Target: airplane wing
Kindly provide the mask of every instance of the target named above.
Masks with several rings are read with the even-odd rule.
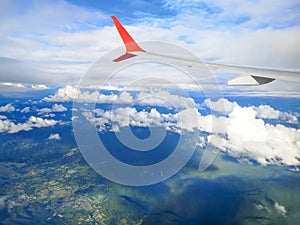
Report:
[[[133,57],[138,56],[145,59],[154,60],[158,60],[170,63],[185,65],[191,67],[207,68],[211,70],[229,73],[234,73],[240,76],[228,81],[228,85],[235,86],[253,86],[265,84],[269,83],[275,80],[280,80],[296,82],[300,82],[300,71],[288,71],[271,69],[257,68],[241,66],[225,65],[214,63],[205,63],[199,60],[197,60],[168,55],[146,51],[139,46],[130,35],[114,15],[112,19],[123,41],[126,48],[126,53],[112,61],[117,62],[122,61]]]

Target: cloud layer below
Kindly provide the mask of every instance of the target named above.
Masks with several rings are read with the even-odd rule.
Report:
[[[277,165],[300,166],[300,131],[297,126],[300,113],[294,112],[281,111],[266,104],[255,106],[242,106],[237,103],[224,98],[214,101],[207,99],[200,104],[195,102],[193,98],[179,95],[171,91],[150,89],[144,92],[130,91],[115,91],[104,94],[94,90],[81,90],[71,86],[67,86],[57,90],[54,94],[43,99],[43,101],[54,102],[51,108],[36,109],[36,114],[45,116],[50,113],[54,115],[69,110],[61,103],[72,102],[75,98],[81,107],[69,109],[78,115],[66,120],[77,120],[80,113],[90,122],[94,123],[100,132],[112,131],[119,132],[122,127],[132,126],[143,127],[163,127],[169,131],[178,133],[200,131],[198,146],[204,147],[209,143],[231,156],[245,162],[251,163],[254,161],[262,165]],[[16,122],[8,118],[9,114],[14,112],[27,113],[34,111],[28,107],[17,109],[13,104],[7,104],[0,107],[1,112],[5,114],[0,115],[0,132],[15,133],[22,131],[28,131],[36,128],[53,126],[61,122],[56,120],[45,119],[32,115],[24,123]],[[88,103],[96,103],[97,108],[93,110],[83,107]],[[102,108],[102,104],[114,106],[110,109]],[[51,139],[59,139],[57,135],[50,138]],[[206,114],[211,110],[214,114]]]
[[[99,96],[97,103],[108,103],[112,104],[126,94],[126,105],[121,105],[110,110],[106,110],[99,108],[92,110],[83,110],[82,112],[88,121],[92,122],[98,127],[99,131],[104,132],[108,130],[119,131],[121,127],[131,126],[146,127],[164,127],[168,130],[179,133],[197,130],[201,132],[209,133],[208,138],[199,137],[200,142],[209,142],[229,155],[240,160],[249,162],[254,161],[262,165],[275,164],[279,165],[300,166],[300,130],[292,126],[298,124],[298,113],[283,112],[266,105],[241,107],[237,102],[232,102],[227,99],[222,98],[217,101],[213,101],[209,99],[205,100],[202,104],[196,104],[192,98],[179,96],[168,92],[157,92],[157,96],[151,92],[146,101],[139,101],[139,97],[146,97],[145,93],[141,94],[134,94],[130,92],[123,92],[120,94],[113,94],[102,96],[98,92],[77,92],[79,102],[83,101],[92,102]],[[69,93],[73,93],[73,89],[69,87],[58,90],[56,94],[45,99],[52,101],[69,101],[74,98]],[[215,113],[208,115],[200,113],[203,108],[209,109]],[[136,110],[140,106],[147,108],[147,110]],[[163,107],[166,111],[159,111],[156,107]],[[199,143],[200,146],[205,146],[205,143]],[[172,112],[170,110],[170,106],[174,106]],[[158,96],[162,97],[160,99],[156,98]]]

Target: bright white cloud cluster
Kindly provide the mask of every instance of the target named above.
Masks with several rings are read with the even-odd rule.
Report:
[[[207,99],[204,101],[204,105],[208,107],[213,111],[223,115],[225,114],[226,115],[230,113],[238,104],[235,102],[231,102],[228,100],[224,98],[221,98],[216,101],[212,101],[211,99]]]
[[[117,131],[122,127],[126,126],[153,127],[164,127],[168,130],[180,133],[186,131],[192,132],[196,129],[210,133],[208,140],[210,143],[228,154],[236,158],[240,158],[246,161],[253,160],[263,165],[273,164],[282,165],[300,165],[300,130],[279,124],[269,124],[261,118],[280,118],[284,119],[282,115],[287,113],[281,112],[265,105],[257,107],[250,106],[248,107],[241,107],[235,102],[231,102],[226,99],[221,99],[216,102],[210,100],[206,100],[203,105],[210,103],[213,111],[223,112],[220,116],[212,115],[203,116],[195,108],[187,107],[176,113],[160,113],[154,108],[149,111],[138,111],[134,108],[129,107],[110,110],[97,109],[94,111],[86,111],[82,113],[89,121],[96,124],[100,131],[104,131],[110,129]],[[217,134],[225,134],[223,138]],[[200,145],[204,146],[202,138]],[[264,113],[263,108],[268,109]],[[225,116],[223,108],[227,114]]]
[[[235,157],[243,157],[256,160],[258,162],[263,165],[272,164],[299,165],[300,151],[300,130],[293,128],[286,127],[280,124],[272,125],[264,122],[262,119],[256,118],[256,113],[254,109],[250,107],[244,107],[236,106],[226,119],[226,130],[227,138],[224,142],[223,150],[228,152],[231,155]]]
[[[113,94],[111,95],[107,95],[101,94],[100,95],[98,91],[89,92],[91,91],[83,91],[78,88],[74,87],[68,85],[68,86],[59,89],[55,94],[48,97],[45,97],[43,100],[51,102],[70,102],[72,101],[89,103],[90,102],[94,103],[95,102],[107,103],[111,103],[117,100],[118,96]]]
[[[274,119],[286,121],[289,123],[296,124],[298,124],[298,118],[294,115],[290,113],[286,112],[282,112],[278,110],[276,110],[268,105],[261,105],[255,108],[256,113],[257,111],[257,116],[258,118],[267,119]]]
[[[32,89],[41,90],[48,89],[47,85],[43,84],[33,84],[30,86]]]
[[[52,107],[52,112],[63,112],[67,111],[67,108],[60,104],[54,104]]]
[[[84,114],[89,121],[95,123],[101,131],[112,129],[116,131],[125,126],[137,126],[144,127],[153,126],[166,127],[166,129],[178,132],[189,131],[196,129],[211,133],[223,133],[228,138],[224,139],[217,136],[212,135],[209,139],[212,144],[226,152],[232,156],[254,160],[264,165],[273,164],[298,165],[300,156],[300,130],[279,124],[273,125],[265,122],[263,119],[271,119],[296,124],[298,123],[297,116],[291,113],[279,111],[268,105],[241,107],[236,102],[232,102],[227,99],[222,98],[217,101],[213,101],[209,99],[205,100],[201,106],[209,107],[216,115],[203,116],[194,110],[199,107],[192,98],[171,94],[166,91],[145,91],[133,96],[130,92],[123,92],[119,95],[115,94],[106,95],[100,94],[96,91],[91,92],[87,91],[82,91],[70,86],[60,89],[52,96],[45,98],[48,101],[72,101],[76,95],[76,101],[83,102],[114,103],[126,103],[130,105],[153,106],[159,106],[167,108],[174,108],[178,111],[175,113],[159,113],[155,108],[148,111],[138,111],[133,107],[119,108],[110,111],[106,111],[99,109],[93,112],[84,112]],[[96,118],[93,116],[96,112]],[[194,119],[192,115],[196,115]]]
[[[32,128],[37,128],[48,127],[56,125],[59,122],[55,120],[53,120],[45,119],[33,116],[31,116],[26,122],[22,123],[16,123],[8,119],[0,119],[0,133],[4,132],[11,133],[9,134],[17,133],[21,131],[28,131],[34,129]]]
[[[161,90],[151,90],[144,92],[144,91],[139,93],[135,100],[136,102],[137,100],[139,105],[159,106],[168,108],[185,109],[190,107],[192,108],[196,106],[198,106],[197,105],[193,99],[187,96],[183,96],[175,94],[171,94],[170,92]]]
[[[66,86],[66,87],[58,89],[55,94],[44,98],[43,100],[51,102],[67,102],[71,101],[87,103],[96,103],[127,104],[131,105],[154,106],[159,106],[168,108],[185,109],[185,108],[198,106],[193,99],[187,96],[182,96],[169,93],[171,92],[160,90],[149,90],[141,91],[137,96],[133,96],[130,92],[124,91],[118,95],[113,93],[108,95],[101,94],[97,91],[84,91],[72,86]],[[50,109],[47,110],[50,111]]]
[[[258,107],[252,106],[252,107],[256,113],[256,118],[267,119],[273,119],[285,121],[285,122],[293,124],[297,124],[298,120],[297,116],[292,113],[284,112],[275,109],[268,105],[259,105]],[[206,99],[203,104],[204,106],[208,107],[214,112],[218,113],[222,115],[227,115],[231,113],[237,106],[240,106],[235,102],[231,102],[228,100],[224,98],[220,98],[220,99],[216,101],[212,101],[211,99]]]
[[[226,115],[219,117],[211,116],[212,120],[207,121],[207,117],[201,119],[202,129],[207,131],[208,125],[213,121],[213,124],[221,134],[223,129],[218,129],[218,124],[224,124],[224,132],[227,138],[217,142],[216,147],[220,148],[232,156],[242,158],[254,160],[263,165],[272,164],[299,165],[300,151],[300,130],[279,124],[273,125],[265,122],[263,119],[276,119],[276,122],[281,121],[296,124],[298,123],[298,118],[291,113],[283,112],[275,109],[268,105],[261,105],[257,107],[252,106],[246,107],[241,107],[235,102],[231,102],[226,99],[219,99],[218,101],[214,102],[208,99],[204,103],[210,106],[212,110]]]
[[[176,129],[177,127],[176,123],[178,119],[177,120],[177,115],[169,114],[163,114],[159,113],[156,109],[151,109],[150,112],[144,111],[139,112],[134,108],[127,107],[125,108],[118,108],[110,111],[106,111],[101,109],[97,109],[92,112],[88,111],[83,112],[83,114],[87,120],[93,123],[98,127],[99,131],[106,131],[107,129],[111,129],[115,131],[119,131],[121,127],[131,126],[146,127],[165,127],[168,129]]]
[[[286,216],[287,212],[284,206],[279,204],[278,201],[277,203],[276,201],[274,206],[278,214],[283,215],[281,216]]]
[[[0,107],[0,112],[10,112],[15,111],[15,107],[11,104],[8,104]]]
[[[53,112],[64,112],[68,110],[68,109],[61,104],[55,104],[51,107],[53,108],[42,108],[37,110],[38,114],[45,114]]]
[[[50,134],[48,138],[48,140],[60,140],[61,138],[60,134],[58,133],[54,133],[56,134]]]

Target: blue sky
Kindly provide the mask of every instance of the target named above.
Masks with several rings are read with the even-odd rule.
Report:
[[[102,56],[120,46],[121,42],[110,18],[111,15],[116,15],[137,41],[165,41],[187,48],[203,60],[232,64],[298,70],[300,63],[300,13],[300,2],[291,0],[285,1],[257,0],[240,1],[176,0],[152,1],[141,0],[131,1],[120,0],[110,1],[85,1],[81,0],[59,1],[0,1],[0,18],[2,22],[0,26],[0,58],[1,70],[0,82],[51,84],[67,84],[74,83],[83,76],[90,65]]]

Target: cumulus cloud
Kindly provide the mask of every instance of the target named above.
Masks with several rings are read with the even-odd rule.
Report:
[[[43,117],[55,117],[55,114],[54,113],[51,113],[43,115]]]
[[[153,89],[155,90],[151,90],[140,92],[136,98],[136,101],[138,101],[139,105],[159,106],[169,108],[173,108],[182,110],[190,107],[194,107],[197,106],[197,105],[193,99],[187,96],[184,96],[171,93],[167,91],[161,90],[157,90]]]
[[[58,89],[55,94],[44,98],[43,100],[50,102],[69,102],[71,101],[87,103],[100,103],[123,104],[132,104],[144,106],[159,106],[169,108],[184,109],[190,107],[199,107],[192,98],[171,93],[167,91],[157,90],[147,90],[139,92],[135,97],[128,91],[124,91],[119,94],[120,95],[112,93],[108,95],[102,94],[95,90],[90,91],[80,90],[79,88],[73,87],[68,85],[68,86]]]
[[[10,112],[15,111],[15,107],[11,104],[8,104],[0,107],[0,112]]]
[[[51,107],[53,108],[42,108],[37,110],[38,114],[48,114],[49,117],[50,114],[48,113],[57,112],[64,112],[68,110],[68,109],[61,104],[55,104]]]
[[[287,213],[287,212],[284,206],[279,204],[278,202],[275,202],[274,206],[278,214],[279,214],[285,217]]]
[[[236,102],[231,102],[228,100],[224,98],[221,98],[216,101],[212,101],[211,99],[207,99],[204,101],[204,105],[205,105],[211,109],[213,111],[218,113],[227,115],[228,114],[238,105]]]
[[[67,108],[60,104],[54,104],[52,107],[52,111],[55,112],[63,112],[67,111]]]
[[[298,120],[296,116],[290,113],[286,112],[282,112],[278,110],[276,110],[270,106],[268,105],[261,105],[259,106],[254,108],[257,113],[257,117],[259,118],[266,119],[278,119],[283,120],[289,123],[296,124],[298,123]]]
[[[56,134],[50,134],[50,137],[49,135],[48,140],[60,140],[61,139],[61,135],[60,137],[59,133],[54,133]]]
[[[19,111],[22,113],[28,113],[30,111],[30,107],[26,107],[22,109]]]
[[[21,131],[28,131],[33,129],[34,128],[39,128],[53,126],[57,124],[59,122],[55,120],[53,120],[45,119],[33,116],[31,116],[26,122],[22,123],[15,123],[15,122],[8,119],[0,119],[0,133],[4,132],[11,133],[9,134],[17,133]]]
[[[87,120],[94,124],[98,127],[99,131],[105,131],[109,128],[115,131],[119,131],[120,127],[132,126],[147,127],[167,127],[170,129],[176,125],[177,120],[176,115],[168,114],[163,114],[159,113],[156,109],[151,109],[149,112],[145,111],[138,111],[134,108],[128,107],[123,108],[118,108],[113,110],[107,111],[109,110],[96,109],[93,111],[87,111],[83,112],[83,114]]]
[[[97,109],[93,111],[86,111],[82,113],[88,120],[96,125],[101,132],[110,129],[116,131],[125,126],[154,127],[164,127],[168,130],[175,132],[193,132],[196,128],[201,132],[208,132],[208,142],[235,158],[242,159],[249,162],[253,160],[262,165],[267,165],[271,164],[280,165],[296,166],[300,164],[300,130],[277,123],[271,124],[266,122],[261,118],[274,118],[279,117],[283,112],[278,112],[269,106],[253,107],[254,106],[242,107],[235,102],[231,102],[225,98],[215,102],[206,99],[205,104],[210,103],[213,110],[220,112],[223,110],[225,104],[225,110],[228,115],[201,115],[196,108],[188,107],[172,113],[163,113],[158,111],[154,108],[148,111],[139,111],[132,107],[120,108],[109,110]],[[204,146],[202,138],[198,146]],[[263,114],[263,108],[270,109]]]
[[[53,111],[49,108],[40,108],[42,109],[37,109],[38,114],[44,114],[52,112]]]
[[[273,125],[266,123],[261,119],[257,118],[255,110],[251,107],[244,107],[236,106],[225,120],[225,131],[227,138],[224,142],[223,150],[234,157],[245,157],[254,160],[263,165],[272,164],[299,165],[300,153],[300,130],[298,129],[287,127],[280,124]]]
[[[260,118],[277,119],[279,118],[280,111],[278,110],[273,109],[273,108],[268,105],[261,105],[254,110],[257,112],[257,116]]]
[[[272,107],[268,105],[259,105],[258,107],[252,106],[252,107],[256,113],[256,117],[258,118],[265,119],[273,119],[280,120],[293,124],[297,124],[298,120],[297,116],[292,113],[284,112],[277,110]],[[232,102],[225,98],[221,98],[216,101],[212,101],[211,99],[207,99],[201,104],[209,108],[210,108],[211,111],[216,112],[222,115],[227,115],[233,111],[233,109],[239,106],[236,102]]]
[[[50,97],[45,97],[43,100],[51,102],[64,102],[73,101],[73,100],[77,94],[78,90],[77,88],[67,85],[66,87],[58,89],[56,93],[53,95],[48,96]]]
[[[96,102],[107,103],[111,103],[117,100],[117,95],[114,94],[108,95],[101,94],[97,91],[85,91],[81,90],[78,88],[67,85],[66,87],[58,89],[56,93],[47,97],[46,96],[43,100],[50,102],[71,102],[71,101],[91,103]]]

